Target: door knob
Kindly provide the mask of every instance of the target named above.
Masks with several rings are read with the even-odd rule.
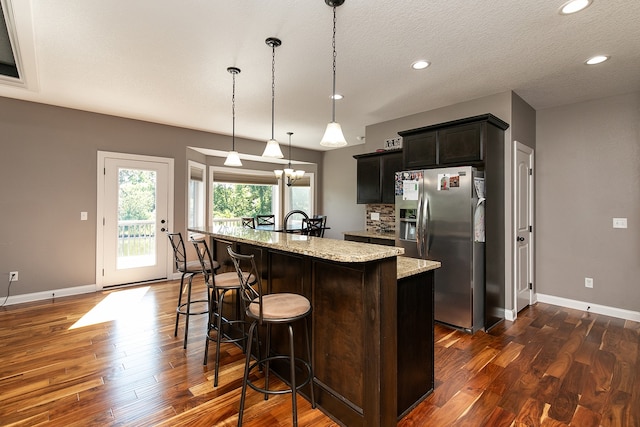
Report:
[[[525,240],[524,237],[517,237],[517,241],[521,242]]]
[[[164,227],[162,229],[161,227],[161,232],[165,232],[166,231]]]
[[[163,224],[167,222],[163,219],[164,220],[161,220],[162,225]]]

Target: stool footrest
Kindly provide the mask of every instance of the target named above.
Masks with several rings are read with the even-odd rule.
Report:
[[[200,303],[208,304],[208,300],[191,300],[193,301],[183,303],[178,306],[176,310],[177,313],[185,315],[198,315],[205,314],[209,313],[209,310],[195,312],[191,311],[187,312],[186,308],[188,304],[189,305]]]
[[[292,389],[290,388],[283,390],[269,390],[255,385],[248,377],[247,381],[247,385],[257,392],[276,395],[283,394],[288,394],[292,393]],[[310,383],[312,379],[312,373],[311,365],[303,359],[299,358],[295,358],[294,361],[305,366],[307,370],[307,374],[304,380],[295,387],[298,390]],[[290,356],[286,355],[275,355],[257,361],[250,365],[248,370],[249,374],[254,368],[259,367],[265,363],[275,360],[283,360],[290,361]],[[298,378],[297,374],[295,378]]]

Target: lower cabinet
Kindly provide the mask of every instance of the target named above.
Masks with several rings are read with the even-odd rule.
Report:
[[[375,244],[389,246],[395,246],[395,239],[380,238],[372,237],[368,237],[356,235],[344,234],[344,240],[358,242]]]

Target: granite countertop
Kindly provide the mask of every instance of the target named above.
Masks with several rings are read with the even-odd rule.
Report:
[[[417,274],[436,269],[441,267],[441,263],[437,261],[426,260],[401,256],[397,256],[397,279],[400,279],[412,276]]]
[[[343,232],[344,235],[357,236],[361,237],[376,238],[392,240],[395,240],[395,232],[381,232],[375,231],[360,230],[356,231],[351,231]]]
[[[216,238],[226,239],[238,242],[245,243],[277,250],[340,262],[350,263],[365,262],[398,256],[404,253],[404,248],[317,237],[296,234],[259,230],[237,227],[214,226],[212,227],[200,227],[188,228],[189,232],[200,233],[210,235]]]

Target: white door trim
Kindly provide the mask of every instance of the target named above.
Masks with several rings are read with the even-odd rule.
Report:
[[[167,184],[168,188],[167,201],[167,225],[169,230],[173,226],[174,216],[174,159],[161,157],[102,151],[97,151],[97,187],[96,241],[96,290],[102,290],[104,286],[102,271],[104,267],[104,239],[102,222],[105,205],[104,194],[105,183],[104,166],[106,158],[164,163],[168,164],[168,171]],[[173,271],[173,255],[172,251],[167,251],[166,268],[166,274],[167,278],[171,278]]]

